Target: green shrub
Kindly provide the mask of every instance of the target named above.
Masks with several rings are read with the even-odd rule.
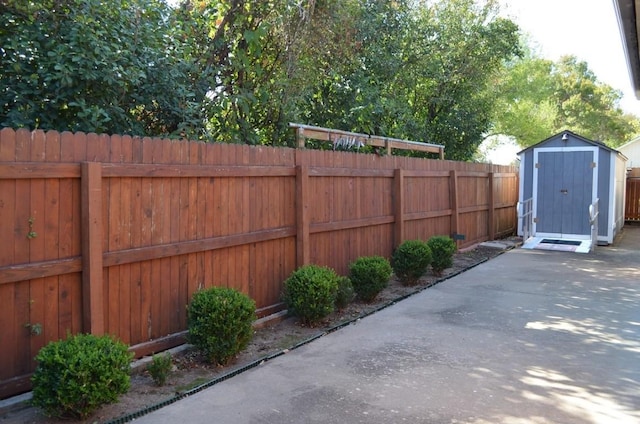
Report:
[[[335,305],[337,309],[343,309],[354,300],[355,296],[355,292],[352,284],[350,278],[341,276],[339,277],[337,294],[336,297]]]
[[[393,254],[392,259],[392,263],[393,269],[398,279],[405,285],[412,285],[416,284],[418,280],[426,271],[431,262],[431,252],[429,246],[424,242],[420,240],[407,240],[398,247]]]
[[[379,256],[371,256],[369,257],[360,257],[354,262],[350,264],[350,279],[353,285],[355,291],[359,298],[366,302],[372,301],[387,285],[392,273],[391,265],[387,259]]]
[[[173,366],[171,354],[167,353],[162,355],[153,355],[152,360],[147,366],[147,370],[156,384],[159,386],[164,386],[171,370]]]
[[[108,336],[98,336],[87,334],[79,334],[60,341],[50,342],[40,350],[35,358],[38,363],[37,367],[31,379],[33,387],[32,404],[43,409],[45,414],[51,417],[81,419],[86,418],[102,405],[115,402],[121,394],[126,393],[130,387],[130,364],[133,354],[128,352],[128,346]]]
[[[314,265],[305,265],[294,271],[285,281],[283,297],[288,309],[294,314],[299,317],[304,324],[313,324],[333,312],[340,278],[331,268]]]
[[[431,265],[434,272],[438,276],[442,275],[443,270],[452,266],[453,264],[453,255],[456,251],[457,247],[455,242],[450,237],[444,236],[435,236],[430,238],[427,242],[432,254],[432,258]]]
[[[195,293],[187,309],[188,314],[187,318],[188,328],[187,340],[203,352],[211,363],[224,365],[239,352],[246,347],[251,339],[253,332],[252,324],[255,319],[255,302],[247,296],[234,289],[219,287],[213,287]]]

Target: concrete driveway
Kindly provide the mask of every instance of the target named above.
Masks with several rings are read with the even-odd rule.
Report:
[[[640,423],[640,227],[627,227],[617,245],[599,248],[595,255],[516,249],[345,328],[135,421],[141,423],[478,423]]]

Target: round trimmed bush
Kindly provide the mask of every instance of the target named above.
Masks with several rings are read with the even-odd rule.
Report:
[[[416,284],[418,280],[426,271],[431,262],[432,255],[429,246],[424,242],[420,240],[407,240],[398,247],[393,254],[392,259],[392,267],[397,277],[403,284],[408,286]]]
[[[320,320],[333,312],[339,285],[340,278],[333,269],[312,264],[303,266],[294,271],[286,280],[284,286],[283,298],[290,312],[297,316],[305,324],[312,324]]]
[[[230,288],[212,287],[195,293],[187,309],[188,331],[187,340],[203,352],[211,363],[223,365],[245,348],[251,339],[253,334],[252,324],[255,319],[255,302],[246,295]]]
[[[453,255],[457,249],[456,243],[449,237],[445,236],[435,236],[430,238],[427,242],[432,254],[431,267],[436,275],[440,276],[445,269],[451,267],[453,264]]]
[[[80,419],[86,418],[101,406],[117,401],[119,395],[126,393],[130,387],[130,362],[133,356],[128,350],[128,346],[108,336],[97,336],[89,334],[78,334],[59,341],[49,343],[40,350],[35,358],[38,363],[37,367],[31,379],[33,388],[32,404],[43,409],[45,414],[50,417]]]
[[[388,281],[392,274],[392,268],[388,260],[380,256],[370,256],[368,257],[360,257],[354,262],[350,264],[350,273],[349,277],[352,283],[354,289],[359,298],[366,302],[370,302],[374,300],[377,295],[388,285]]]

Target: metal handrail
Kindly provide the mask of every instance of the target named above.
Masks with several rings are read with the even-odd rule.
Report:
[[[598,231],[599,202],[599,197],[589,206],[589,220],[591,228],[591,243],[590,252],[594,251],[595,247],[597,243]]]
[[[530,198],[518,203],[517,205],[518,215],[518,219],[522,219],[522,230],[523,242],[526,242],[529,238],[533,236],[533,198]]]

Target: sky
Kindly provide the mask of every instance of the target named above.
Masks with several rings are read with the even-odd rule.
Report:
[[[635,98],[626,62],[622,41],[614,7],[613,0],[501,0],[502,15],[510,18],[519,25],[522,31],[530,35],[532,43],[539,48],[538,52],[541,56],[555,61],[564,55],[574,55],[580,60],[585,61],[601,82],[623,92],[624,96],[619,105],[626,112],[640,116],[640,100]]]
[[[589,68],[600,81],[624,93],[619,105],[625,112],[640,116],[640,100],[636,99],[627,67],[623,44],[614,6],[613,0],[500,0],[501,8],[501,15],[510,18],[530,37],[530,42],[540,56],[556,61],[563,55],[575,55],[579,60],[587,62]],[[488,154],[488,159],[494,163],[509,164],[513,162],[521,148],[507,144]]]

